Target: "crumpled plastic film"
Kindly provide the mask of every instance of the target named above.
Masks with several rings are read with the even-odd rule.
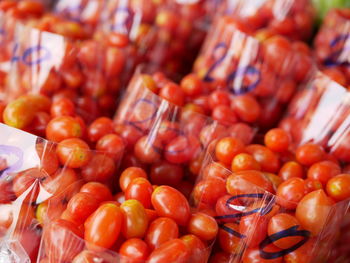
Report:
[[[0,123],[1,138],[0,151],[1,176],[0,181],[0,209],[1,213],[0,220],[0,262],[36,262],[42,234],[42,227],[49,218],[60,215],[64,210],[69,199],[80,190],[82,184],[89,181],[100,182],[113,189],[113,182],[123,154],[123,150],[114,154],[89,150],[88,144],[80,145],[67,144],[63,141],[57,144],[45,140],[41,138],[5,125]],[[55,212],[51,211],[47,213],[47,204],[51,202],[55,203]],[[106,170],[102,172],[95,169],[97,163]]]
[[[192,194],[192,203],[197,210],[215,216],[220,228],[216,243],[213,248],[212,256],[210,262],[226,262],[235,263],[246,262],[245,260],[268,260],[279,262],[287,262],[296,259],[296,255],[303,255],[304,262],[310,263],[326,261],[330,256],[332,248],[337,240],[342,223],[349,206],[349,199],[336,203],[330,201],[321,205],[312,203],[307,204],[295,203],[283,199],[275,194],[273,189],[268,191],[246,179],[244,174],[261,172],[257,171],[249,171],[233,172],[218,161],[215,155],[216,140],[208,147],[201,172]],[[269,233],[271,220],[286,215],[302,222],[295,225],[286,225],[284,229],[281,225],[280,232]],[[305,204],[311,210],[318,208],[323,213],[323,217],[319,219],[317,226],[307,223],[300,218],[305,210]],[[327,198],[324,190],[316,190],[310,193],[320,199]]]
[[[236,112],[237,117],[242,120],[263,129],[273,127],[282,116],[284,109],[288,104],[299,84],[307,79],[314,69],[310,51],[306,44],[299,42],[292,42],[282,36],[273,36],[266,39],[260,39],[249,34],[241,22],[228,16],[223,16],[217,18],[208,35],[194,66],[194,71],[209,87],[210,92],[218,90],[228,93],[232,98],[231,107],[235,112],[235,108],[244,108],[244,105],[250,103],[250,108],[254,109],[250,116],[241,116],[240,111]],[[247,102],[236,102],[234,100]]]
[[[348,88],[350,84],[350,72],[349,68],[350,58],[350,9],[334,9],[329,12],[324,21],[315,39],[314,43],[316,59],[324,73],[326,74],[341,85]]]

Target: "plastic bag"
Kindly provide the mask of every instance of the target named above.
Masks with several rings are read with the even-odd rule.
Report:
[[[218,17],[222,15],[229,16],[238,20],[253,32],[259,32],[263,34],[275,34],[282,35],[292,40],[308,40],[312,34],[315,11],[312,4],[312,1],[306,0],[285,0],[281,1],[271,0],[263,0],[259,1],[251,0],[240,0],[236,1],[228,0],[223,0],[219,8]]]
[[[226,93],[233,101],[227,104],[239,119],[263,129],[273,127],[282,116],[283,111],[300,83],[306,79],[313,69],[313,63],[310,57],[311,53],[306,44],[299,42],[292,42],[280,36],[276,36],[263,40],[249,35],[244,25],[237,20],[227,16],[218,17],[207,37],[201,52],[194,65],[194,71],[204,82],[209,88],[202,91],[201,95],[213,97],[218,90]],[[212,115],[215,109],[213,107]]]
[[[98,181],[108,185],[113,189],[113,183],[123,151],[118,152],[114,154],[90,150],[88,145],[82,141],[80,145],[67,141],[56,144],[22,131],[0,124],[1,135],[0,156],[1,169],[0,188],[0,209],[1,213],[0,224],[0,245],[1,249],[0,262],[36,262],[42,231],[42,226],[47,217],[56,215],[64,210],[70,197],[79,191],[83,182]],[[56,214],[52,210],[48,214],[46,205],[49,200],[58,200],[58,196],[62,198],[56,204]]]
[[[288,189],[288,199],[284,199],[279,189],[282,179],[273,174],[256,170],[247,170],[233,172],[218,160],[217,145],[218,141],[214,141],[208,148],[203,164],[200,176],[192,194],[192,201],[197,210],[205,212],[215,217],[220,227],[216,244],[213,249],[212,257],[210,262],[244,262],[248,260],[281,262],[288,262],[301,259],[305,262],[325,262],[329,256],[339,234],[341,225],[349,206],[349,199],[336,203],[330,199],[323,190],[311,190],[298,202],[294,201],[290,197],[295,188]],[[300,178],[290,178],[298,182],[304,181]],[[252,145],[250,147],[261,147]],[[277,190],[277,194],[272,194]]]
[[[130,162],[142,166],[151,165],[151,170],[155,170],[164,165],[165,166],[173,167],[177,172],[180,168],[181,173],[187,170],[184,165],[190,165],[190,169],[193,174],[198,174],[200,166],[200,158],[203,154],[203,151],[212,140],[230,134],[238,136],[249,142],[252,138],[254,134],[254,129],[245,124],[239,123],[232,125],[221,124],[190,108],[181,108],[179,103],[183,103],[183,97],[177,95],[175,90],[182,89],[159,73],[152,74],[146,74],[144,70],[140,67],[134,75],[122,100],[114,119],[117,126],[116,131],[127,143],[128,153],[123,161],[130,166]],[[174,88],[174,94],[166,93]],[[170,176],[169,174],[164,174],[164,180]],[[164,184],[166,181],[159,180]],[[179,183],[175,181],[175,185]]]
[[[10,70],[7,77],[4,98],[8,102],[24,94],[30,93],[58,97],[68,97],[75,103],[78,112],[88,123],[102,115],[109,116],[115,112],[116,102],[120,90],[133,72],[134,65],[134,51],[133,47],[118,48],[96,40],[87,40],[79,42],[64,37],[60,35],[25,26],[21,24],[17,24],[12,54]]]
[[[349,68],[350,56],[349,45],[350,47],[350,9],[334,9],[328,13],[314,42],[316,59],[324,73],[344,87],[348,87],[350,84],[350,72]]]

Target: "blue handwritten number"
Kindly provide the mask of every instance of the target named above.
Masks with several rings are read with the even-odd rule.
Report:
[[[222,63],[225,58],[227,54],[227,45],[224,43],[219,43],[214,47],[213,54],[215,54],[218,50],[223,49],[224,51],[223,55],[220,56],[212,65],[209,69],[205,77],[204,76],[204,81],[209,82],[215,81],[214,80],[214,79],[211,75],[214,70]]]
[[[348,45],[341,48],[331,53],[329,57],[325,59],[324,64],[329,67],[341,65],[348,66],[350,66],[350,62],[348,61],[340,62],[342,61],[337,61],[338,58],[341,53],[345,51],[350,50],[350,44],[348,43]],[[329,46],[332,48],[336,47],[337,44],[343,41],[345,41],[347,44],[347,41],[350,41],[350,34],[343,34],[338,36],[330,42]]]
[[[22,61],[25,65],[30,66],[36,65],[41,63],[42,62],[51,58],[51,52],[46,48],[40,45],[31,47],[25,50],[22,55],[17,53],[19,53],[19,44],[15,43],[13,50],[13,55],[11,61],[13,62]],[[42,54],[37,59],[33,60],[31,59],[32,55],[36,52]]]
[[[227,80],[227,85],[229,86],[229,90],[231,90],[233,94],[238,95],[242,94],[247,93],[255,89],[260,82],[261,78],[261,72],[253,66],[249,66],[251,65],[245,67],[239,68],[234,72],[230,74]],[[235,86],[231,85],[237,77],[243,78],[248,75],[256,76],[256,80],[252,83],[248,85],[246,85],[240,86],[236,91]]]
[[[294,251],[299,248],[306,243],[309,239],[311,234],[309,231],[305,230],[298,230],[299,226],[297,225],[284,230],[283,230],[265,238],[260,244],[259,246],[260,250],[260,255],[262,258],[270,260],[270,259],[274,259],[285,256],[286,255]],[[291,247],[277,252],[268,252],[264,251],[264,248],[276,241],[286,237],[294,237],[292,236],[299,237],[303,237],[303,239],[299,242]]]

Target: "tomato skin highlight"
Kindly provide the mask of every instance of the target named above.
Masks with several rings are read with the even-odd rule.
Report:
[[[187,263],[190,255],[190,252],[187,247],[183,240],[179,239],[174,239],[165,243],[151,253],[147,261],[149,263],[165,263],[174,262],[183,263]]]

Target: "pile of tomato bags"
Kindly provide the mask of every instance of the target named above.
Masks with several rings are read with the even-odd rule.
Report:
[[[311,0],[40,0],[0,0],[0,262],[9,263],[317,263],[347,263],[350,256],[350,108],[350,9],[342,8],[330,10],[318,30],[315,25],[316,10]]]

